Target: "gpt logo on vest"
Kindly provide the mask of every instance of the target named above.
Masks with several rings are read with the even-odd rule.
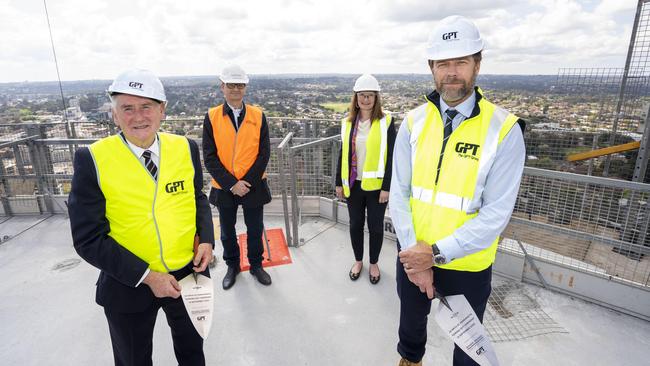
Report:
[[[479,160],[476,156],[480,145],[462,142],[458,142],[455,147],[455,150],[461,157],[468,158],[475,160]]]
[[[184,180],[180,180],[182,181],[178,181],[167,183],[165,186],[165,191],[168,193],[172,194],[187,193],[184,188]]]

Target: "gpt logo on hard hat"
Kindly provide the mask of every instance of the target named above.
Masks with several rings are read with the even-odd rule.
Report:
[[[143,85],[142,83],[136,82],[129,82],[129,87],[135,88],[142,89]]]
[[[456,40],[457,38],[457,31],[453,32],[450,32],[442,34],[442,39],[445,40]]]

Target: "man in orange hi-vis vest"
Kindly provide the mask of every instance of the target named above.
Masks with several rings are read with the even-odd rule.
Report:
[[[208,200],[218,208],[221,231],[221,239],[224,250],[222,256],[229,267],[221,285],[227,290],[232,287],[240,270],[240,250],[235,229],[238,206],[242,205],[247,231],[247,255],[251,267],[250,272],[260,283],[267,286],[271,284],[271,277],[262,267],[263,206],[271,200],[265,172],[270,157],[270,143],[268,125],[264,114],[259,107],[245,104],[243,100],[249,78],[240,66],[227,66],[220,75],[221,89],[226,102],[209,110],[204,119],[203,142],[203,154],[205,167],[212,176],[212,187]]]

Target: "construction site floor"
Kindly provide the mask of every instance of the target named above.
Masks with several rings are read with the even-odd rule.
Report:
[[[315,217],[302,222],[300,230],[306,244],[298,248],[289,248],[293,263],[266,268],[274,283],[270,287],[261,286],[247,271],[240,274],[234,287],[225,292],[220,286],[226,268],[220,257],[222,251],[218,239],[215,253],[220,258],[212,272],[215,288],[214,324],[204,347],[207,365],[246,366],[397,365],[399,357],[396,351],[399,304],[395,286],[396,243],[386,239],[379,261],[383,277],[377,286],[368,282],[367,259],[360,279],[353,283],[347,276],[353,259],[346,226]],[[109,334],[103,311],[94,301],[97,269],[80,260],[72,246],[68,219],[64,215],[2,218],[0,225],[0,365],[86,365],[101,366],[113,364]],[[538,335],[525,334],[511,341],[499,341],[494,343],[501,365],[649,365],[650,322],[619,313],[532,285],[516,284],[517,291],[521,291],[537,311],[543,312],[555,324]],[[451,365],[452,345],[431,317],[428,328],[428,339],[424,365]],[[154,365],[165,366],[176,365],[168,326],[161,310],[154,334]],[[283,218],[270,216],[264,219],[267,228],[284,227]],[[507,280],[494,276],[495,289]],[[500,316],[515,316],[499,311],[486,327]],[[238,223],[238,233],[245,232],[241,216]]]

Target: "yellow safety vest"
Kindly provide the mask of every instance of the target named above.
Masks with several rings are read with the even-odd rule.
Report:
[[[408,113],[407,120],[412,148],[411,162],[412,171],[410,204],[416,238],[431,244],[450,235],[464,223],[477,215],[482,205],[482,196],[488,173],[495,159],[497,147],[518,120],[516,116],[482,98],[479,102],[480,112],[477,116],[466,120],[452,132],[447,142],[437,184],[436,175],[444,133],[444,125],[439,109],[430,101]],[[476,272],[486,269],[494,262],[498,241],[498,237],[489,247],[480,251],[452,261],[439,267],[454,270]]]
[[[372,121],[368,137],[366,141],[366,154],[362,173],[361,174],[361,188],[366,191],[379,190],[382,185],[387,159],[387,133],[391,120],[390,114],[386,114],[382,119]],[[352,123],[347,116],[346,118],[342,119],[341,132],[342,145],[341,166],[341,174],[344,196],[349,198],[350,194],[349,175],[350,171],[349,163],[350,145],[350,132],[352,127]]]
[[[160,154],[160,163],[158,167],[158,181],[156,182],[140,160],[130,149],[121,136],[115,135],[98,141],[89,146],[97,172],[99,185],[106,201],[106,217],[110,225],[109,235],[118,243],[147,263],[152,271],[167,272],[181,269],[193,259],[193,244],[196,231],[196,209],[194,185],[194,169],[188,140],[184,137],[159,132]]]

